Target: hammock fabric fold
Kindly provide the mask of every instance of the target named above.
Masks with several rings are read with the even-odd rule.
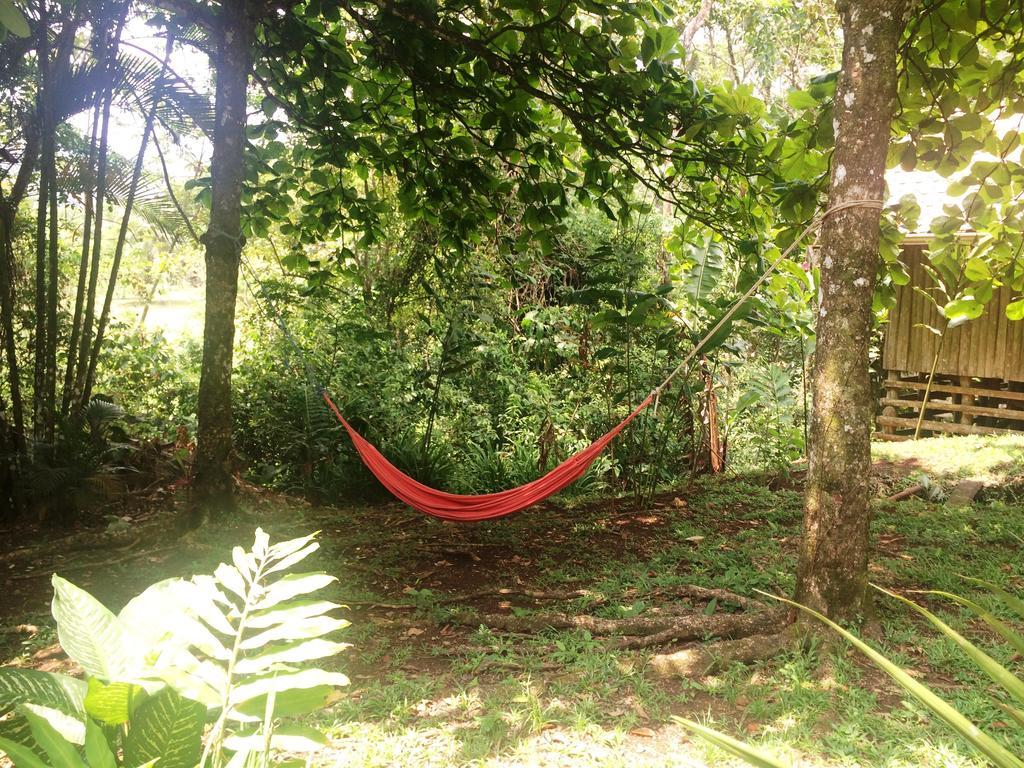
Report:
[[[390,462],[349,424],[331,398],[324,392],[323,397],[327,405],[347,431],[364,464],[390,493],[408,505],[428,515],[451,521],[472,522],[502,517],[525,509],[557,493],[581,477],[602,451],[633,419],[654,400],[653,393],[638,405],[625,419],[587,447],[564,461],[542,477],[521,486],[500,492],[477,495],[464,495],[448,493],[428,487],[402,472]]]

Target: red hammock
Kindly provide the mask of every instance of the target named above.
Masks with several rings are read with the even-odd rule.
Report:
[[[348,423],[325,391],[322,398],[346,430],[365,465],[389,492],[410,506],[429,515],[448,520],[470,522],[502,517],[525,509],[560,491],[581,477],[601,452],[654,398],[653,392],[631,413],[621,422],[586,448],[566,460],[538,479],[518,487],[500,492],[478,495],[459,495],[432,489],[400,471]]]

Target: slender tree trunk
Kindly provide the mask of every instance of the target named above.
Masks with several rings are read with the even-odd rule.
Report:
[[[106,87],[101,95],[101,107],[99,143],[97,153],[93,232],[91,238],[92,252],[82,325],[78,348],[73,390],[70,399],[73,407],[81,408],[86,404],[84,394],[86,389],[98,289],[98,280],[102,256],[104,213],[106,198],[110,115],[113,97],[113,69],[124,20],[123,15],[115,21],[115,27],[107,48],[109,73]]]
[[[14,261],[9,219],[5,211],[0,211],[0,271],[0,332],[3,338],[4,356],[7,369],[8,386],[10,391],[13,447],[18,455],[24,453],[24,416],[16,338],[14,326],[14,305],[15,301],[14,280]]]
[[[880,213],[877,207],[859,206],[826,217],[820,234],[821,290],[813,380],[813,407],[803,537],[796,592],[797,601],[841,620],[870,616],[870,600],[867,583],[870,514],[870,431],[874,406],[869,376],[869,340],[872,323],[872,299],[879,256]],[[896,52],[904,21],[905,4],[889,0],[847,0],[838,4],[845,31],[842,70],[835,99],[836,141],[829,196],[830,208],[855,200],[881,200],[884,192],[884,174],[896,93]]]
[[[47,231],[46,223],[47,219],[50,180],[48,170],[52,165],[49,160],[53,151],[53,139],[44,121],[38,192],[37,217],[36,221],[34,305],[34,336],[33,343],[34,365],[33,388],[33,436],[38,441],[46,441],[46,413],[44,397],[45,389],[45,364],[47,344],[46,333],[47,329],[46,316],[46,277],[47,255],[46,241]],[[45,98],[45,90],[40,99]]]
[[[43,382],[44,388],[45,425],[44,430],[46,443],[54,444],[57,412],[56,395],[59,291],[59,280],[60,276],[59,261],[58,200],[54,132],[54,144],[47,156],[48,194],[49,219],[48,217],[47,290],[46,344]],[[49,121],[53,126],[52,109]]]
[[[149,108],[126,199],[103,304],[89,358],[84,387],[82,393],[82,404],[88,403],[90,399],[100,352],[108,322],[135,199],[143,169],[146,152],[153,129],[157,109],[162,96],[162,86],[167,66],[173,48],[174,40],[173,35],[169,35],[166,42],[165,54],[158,83],[154,91],[153,101]]]
[[[216,92],[216,122],[211,170],[212,197],[208,232],[204,235],[206,272],[204,341],[197,413],[198,425],[194,485],[195,501],[202,512],[231,507],[233,494],[231,381],[238,275],[243,239],[241,229],[241,202],[244,180],[247,88],[252,62],[252,44],[254,21],[245,0],[225,0],[221,6],[221,16],[217,31]]]
[[[67,416],[71,406],[74,380],[78,356],[78,347],[82,332],[82,317],[84,309],[86,288],[88,283],[90,248],[94,212],[93,208],[96,183],[96,168],[97,144],[101,109],[100,105],[96,105],[93,114],[89,153],[83,187],[85,192],[82,243],[74,311],[68,344],[68,349],[62,396],[62,415]]]

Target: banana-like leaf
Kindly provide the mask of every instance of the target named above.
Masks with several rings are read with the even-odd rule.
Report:
[[[202,736],[206,720],[206,707],[199,703],[180,696],[170,689],[164,689],[141,704],[134,716],[125,741],[124,762],[129,765],[135,765],[156,759],[160,768],[194,768],[199,761]]]
[[[88,593],[55,574],[51,579],[54,589],[52,612],[57,624],[58,638],[63,649],[73,660],[80,664],[88,675],[107,681],[131,679],[136,669],[137,651],[133,650],[126,633],[114,614]]]
[[[834,630],[863,653],[876,665],[919,702],[932,712],[988,759],[998,768],[1024,768],[1024,762],[964,716],[955,708],[883,655],[845,629],[822,614],[788,599],[762,593],[814,617]]]
[[[1014,697],[1019,702],[1024,703],[1024,682],[975,645],[961,635],[932,613],[916,603],[881,587],[873,585],[880,592],[903,603],[924,617],[943,634],[950,639],[969,656],[976,666]]]
[[[698,735],[705,740],[734,756],[739,757],[757,768],[790,768],[786,764],[770,756],[763,751],[718,731],[690,720],[678,717],[672,717],[674,721],[680,725]]]

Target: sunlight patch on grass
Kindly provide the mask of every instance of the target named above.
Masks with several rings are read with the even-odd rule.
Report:
[[[991,436],[947,436],[900,442],[877,442],[872,445],[873,459],[912,464],[914,469],[932,475],[935,479],[955,480],[961,478],[973,478],[989,483],[1001,483],[1021,474],[1024,469],[1024,434]]]

